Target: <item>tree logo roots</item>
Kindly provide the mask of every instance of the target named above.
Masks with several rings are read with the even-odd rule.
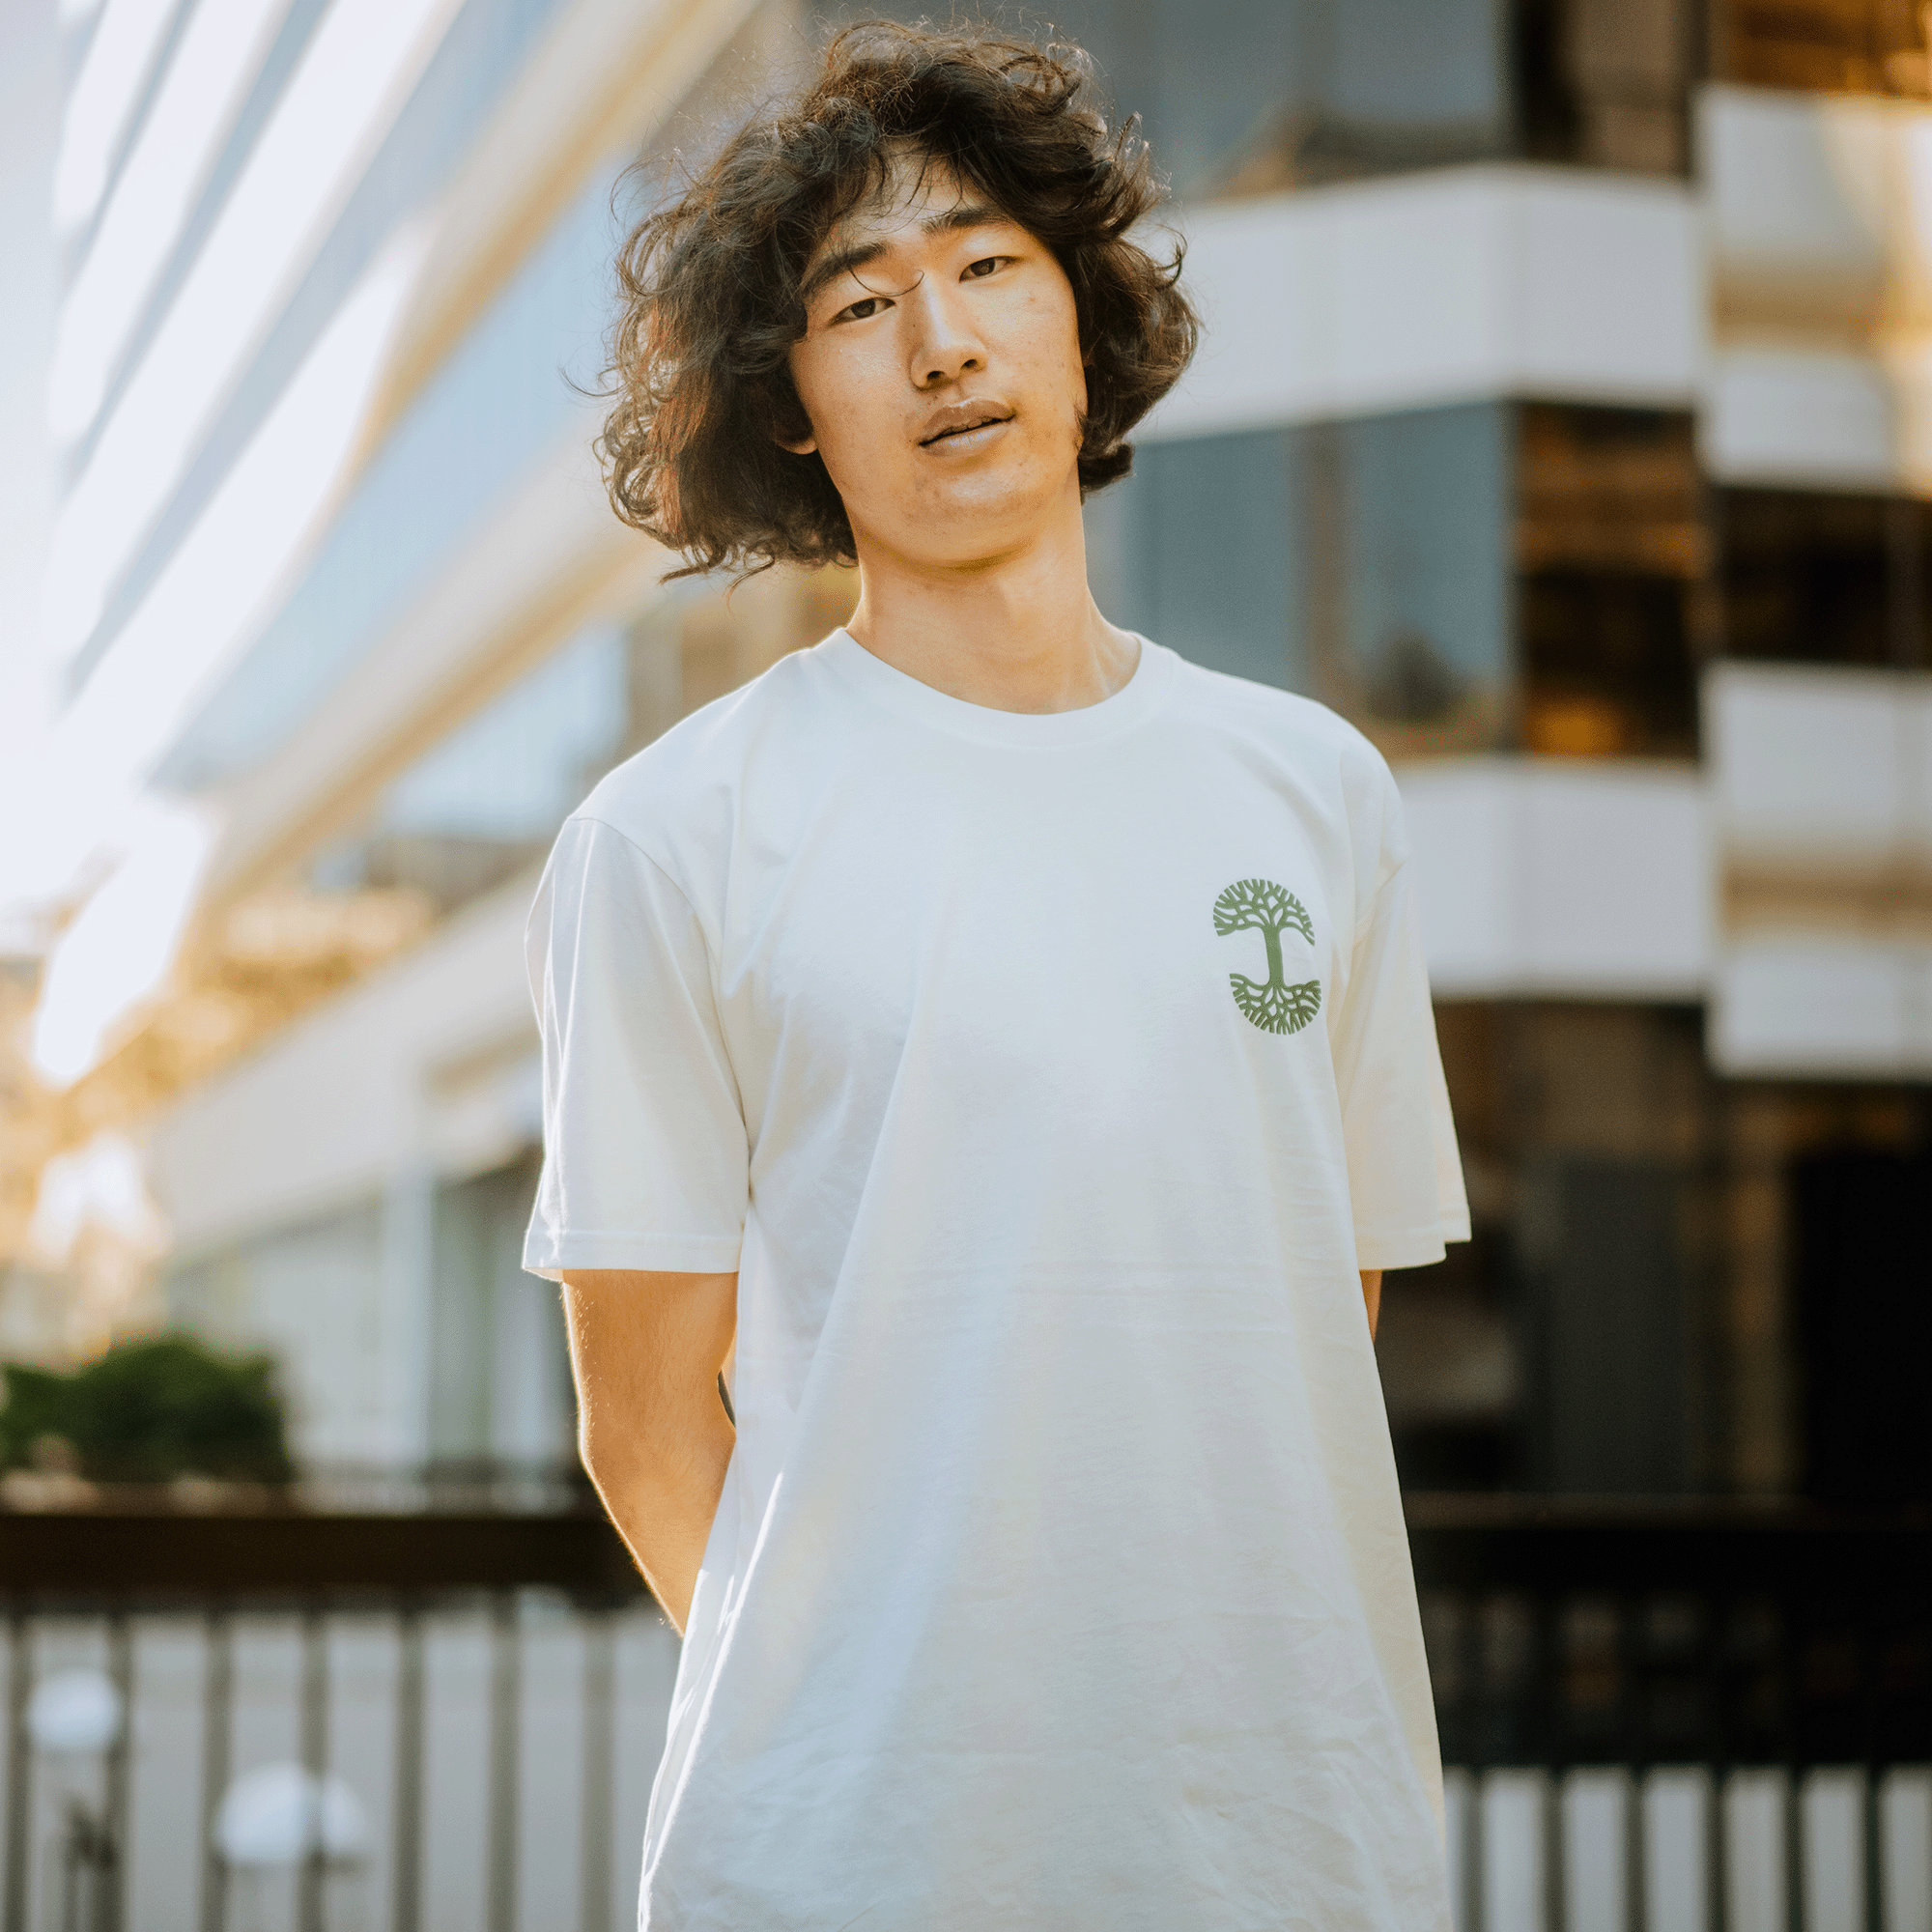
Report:
[[[1282,949],[1282,932],[1292,928],[1312,946],[1314,939],[1311,918],[1298,898],[1271,880],[1253,878],[1236,882],[1223,891],[1213,905],[1214,929],[1219,937],[1244,930],[1260,930],[1265,942],[1268,979],[1263,983],[1236,972],[1229,977],[1236,1005],[1250,1022],[1266,1032],[1285,1035],[1298,1032],[1314,1019],[1321,1006],[1321,988],[1319,979],[1295,984],[1287,983]]]

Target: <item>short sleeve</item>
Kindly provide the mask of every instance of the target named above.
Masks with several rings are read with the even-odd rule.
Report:
[[[725,1273],[737,1267],[748,1196],[748,1145],[740,1099],[718,1020],[707,947],[698,920],[675,883],[638,846],[599,820],[577,817],[563,827],[543,877],[526,932],[528,968],[543,1042],[544,1163],[523,1260],[526,1269],[554,1278],[574,1267]]]
[[[1408,865],[1399,862],[1381,882],[1355,937],[1350,971],[1333,1040],[1359,1265],[1365,1269],[1400,1268],[1440,1261],[1446,1242],[1469,1238],[1469,1220],[1446,1084],[1443,1075]]]

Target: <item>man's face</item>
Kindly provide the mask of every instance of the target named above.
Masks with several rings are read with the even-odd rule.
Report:
[[[942,166],[897,162],[883,193],[855,210],[821,244],[805,276],[806,333],[790,352],[790,370],[812,427],[812,438],[788,448],[819,451],[850,519],[862,554],[889,550],[913,562],[956,566],[998,557],[1027,544],[1069,499],[1078,510],[1077,462],[1087,395],[1071,285],[1049,250]]]

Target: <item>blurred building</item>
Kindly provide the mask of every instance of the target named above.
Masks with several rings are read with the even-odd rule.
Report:
[[[1107,613],[1216,667],[1317,695],[1361,724],[1395,760],[1411,811],[1443,1039],[1478,1218],[1471,1248],[1389,1289],[1383,1365],[1406,1479],[1419,1487],[1925,1492],[1932,1446],[1911,1366],[1926,1357],[1932,985],[1932,94],[1920,14],[1874,0],[1071,0],[1059,10],[1170,169],[1209,335],[1196,368],[1142,437],[1135,477],[1090,505],[1094,579]],[[14,1196],[0,1347],[61,1349],[159,1319],[282,1350],[310,1459],[332,1463],[546,1463],[568,1453],[567,1383],[554,1301],[516,1267],[538,1135],[536,1045],[519,942],[537,865],[559,821],[602,771],[849,610],[848,576],[659,585],[668,560],[611,518],[588,450],[625,165],[701,156],[716,128],[810,57],[815,14],[776,0],[61,0],[65,115],[53,180],[60,305],[48,400],[62,466],[42,638],[51,718],[0,879],[23,953],[12,1010],[38,1068],[4,1103]]]

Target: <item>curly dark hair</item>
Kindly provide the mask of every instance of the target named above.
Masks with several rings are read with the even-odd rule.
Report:
[[[1077,46],[1036,43],[986,29],[914,27],[873,21],[846,28],[830,41],[817,77],[797,100],[754,116],[680,195],[639,221],[617,257],[622,305],[606,378],[615,401],[597,444],[616,514],[687,558],[675,575],[855,561],[851,524],[820,457],[781,449],[812,433],[788,371],[788,352],[806,328],[800,283],[811,256],[840,218],[886,184],[898,153],[946,166],[1050,249],[1071,284],[1090,399],[1078,469],[1083,496],[1129,473],[1133,452],[1123,438],[1182,373],[1197,344],[1198,319],[1179,285],[1181,250],[1159,262],[1126,237],[1164,193],[1132,120],[1111,134],[1095,104],[1092,61]]]

